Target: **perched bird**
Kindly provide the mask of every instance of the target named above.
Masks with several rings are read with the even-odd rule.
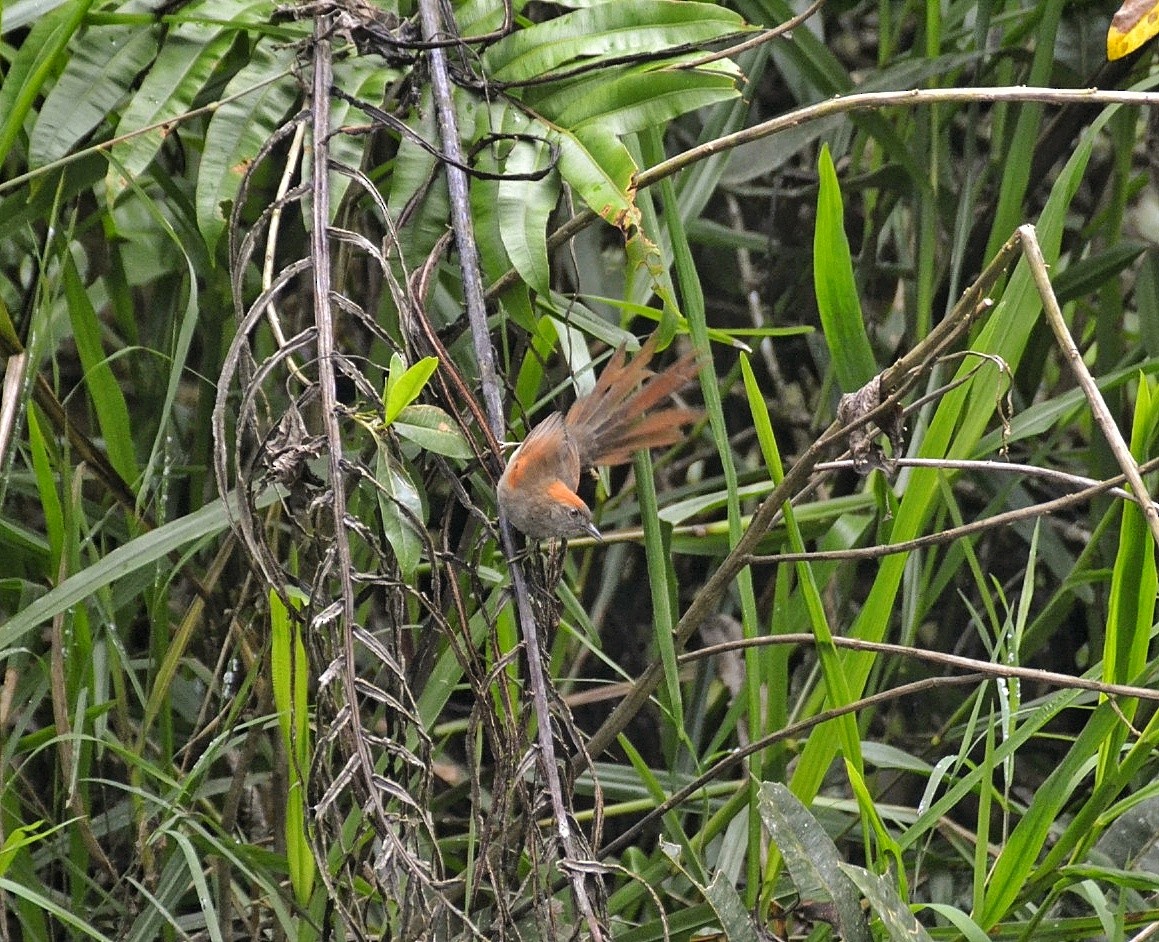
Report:
[[[601,373],[592,391],[578,399],[565,414],[556,411],[536,426],[512,455],[498,483],[498,501],[508,520],[531,539],[560,538],[585,535],[603,539],[592,522],[590,509],[577,493],[582,469],[627,463],[635,452],[677,443],[683,436],[682,428],[702,418],[702,411],[674,406],[648,414],[651,409],[689,382],[697,373],[696,355],[688,354],[658,375],[647,369],[658,339],[654,333],[629,362],[622,344]]]

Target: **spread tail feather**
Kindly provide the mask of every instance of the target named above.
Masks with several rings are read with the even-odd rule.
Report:
[[[674,444],[681,439],[683,426],[696,422],[704,415],[698,409],[672,408],[649,414],[650,409],[676,392],[695,376],[698,366],[695,354],[688,354],[659,374],[652,373],[647,367],[655,351],[657,337],[654,333],[631,361],[626,361],[626,349],[621,345],[601,374],[592,392],[576,401],[567,414],[567,428],[575,443],[582,466],[613,465],[629,462],[634,452]]]

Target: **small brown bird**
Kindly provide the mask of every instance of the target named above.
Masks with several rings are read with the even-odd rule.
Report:
[[[577,493],[582,468],[628,463],[635,452],[674,444],[682,439],[683,427],[701,419],[702,411],[675,406],[648,414],[648,410],[677,391],[694,377],[698,369],[695,354],[688,354],[658,375],[647,369],[658,339],[654,333],[630,362],[622,344],[602,372],[592,392],[578,399],[566,413],[555,412],[536,426],[512,455],[498,483],[498,501],[509,522],[533,539],[558,538],[587,535],[603,539],[591,519],[591,511]]]

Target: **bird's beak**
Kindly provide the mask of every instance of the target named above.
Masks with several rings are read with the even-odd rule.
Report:
[[[590,521],[588,521],[585,526],[586,531],[599,542],[604,542],[603,536],[595,525]]]

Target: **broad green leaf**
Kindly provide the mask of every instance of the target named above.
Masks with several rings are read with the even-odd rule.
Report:
[[[427,450],[452,458],[471,459],[475,454],[459,429],[447,413],[437,406],[420,404],[405,407],[392,424],[393,429],[402,437],[412,441]]]
[[[211,253],[224,230],[230,210],[229,206],[237,193],[243,177],[260,149],[298,99],[300,89],[292,73],[295,53],[292,48],[261,42],[253,51],[250,62],[227,85],[223,97],[242,96],[218,108],[209,125],[197,180],[196,203],[198,225]]]
[[[881,920],[887,931],[887,938],[894,940],[913,940],[917,942],[932,942],[932,938],[915,917],[909,907],[899,896],[896,887],[884,877],[860,867],[842,862],[839,866],[843,873],[851,879],[869,902],[872,910]]]
[[[554,127],[550,133],[560,149],[560,171],[565,181],[576,191],[591,210],[615,227],[626,230],[638,224],[639,211],[635,204],[633,178],[638,168],[627,150],[617,137],[593,124],[588,124],[581,132],[573,132]]]
[[[114,202],[127,186],[126,179],[140,176],[156,155],[171,128],[159,127],[142,134],[141,129],[180,117],[191,108],[195,99],[236,38],[236,30],[217,21],[259,24],[267,20],[274,3],[268,0],[240,4],[235,0],[206,0],[183,10],[183,19],[170,29],[156,58],[121,116],[115,137],[133,136],[114,147],[112,153],[121,166],[111,164],[106,178],[110,202]]]
[[[472,37],[496,31],[502,27],[504,19],[504,4],[498,4],[491,0],[465,0],[455,6],[455,19],[465,42],[470,42]],[[515,0],[506,6],[517,16],[526,8],[528,0]]]
[[[866,332],[857,290],[848,240],[845,233],[843,203],[836,173],[827,145],[823,145],[818,163],[819,183],[816,229],[814,241],[814,283],[819,312],[827,348],[830,354],[841,390],[847,393],[855,392],[871,379],[876,371],[872,349]]]
[[[393,550],[403,576],[408,579],[413,575],[421,559],[423,542],[411,517],[422,522],[424,513],[418,490],[404,468],[393,459],[384,448],[380,448],[377,455],[375,475],[378,486],[377,498],[385,535]]]
[[[333,65],[334,83],[358,99],[380,104],[384,88],[401,78],[399,70],[385,65],[377,55],[368,55],[338,59]],[[330,159],[333,163],[353,168],[360,168],[366,149],[374,137],[365,134],[337,133],[331,136],[329,143]],[[336,130],[348,125],[365,125],[369,121],[363,113],[343,99],[332,98],[330,105],[331,127]],[[341,202],[352,182],[348,174],[331,171],[330,176],[331,206],[333,213],[338,213]]]
[[[0,34],[7,34],[30,23],[34,24],[48,18],[62,7],[71,6],[87,8],[87,3],[73,3],[69,0],[12,0],[4,4],[0,24]]]
[[[710,883],[699,887],[702,894],[713,910],[720,922],[725,938],[731,942],[759,942],[764,933],[758,934],[752,917],[736,889],[723,872],[719,871],[714,874]]]
[[[391,219],[400,220],[399,250],[405,268],[408,272],[417,266],[446,231],[449,217],[449,198],[445,174],[439,172],[437,159],[408,136],[402,135],[392,165],[387,203]],[[419,103],[404,122],[416,135],[426,141],[439,140],[436,111],[430,89],[426,86],[420,96]],[[456,114],[462,115],[477,102],[466,90],[455,89]]]
[[[156,31],[135,26],[93,26],[74,39],[73,50],[65,70],[43,104],[29,142],[29,165],[37,167],[58,159],[67,154],[102,122],[110,118],[113,111],[128,92],[137,76],[155,56],[158,44]]]
[[[739,15],[717,4],[663,0],[635,0],[631,3],[608,3],[578,10],[513,33],[489,48],[484,55],[484,70],[492,80],[512,82],[542,78],[544,74],[574,60],[613,55],[619,56],[653,52],[682,45],[705,43],[746,29],[746,25]]]

